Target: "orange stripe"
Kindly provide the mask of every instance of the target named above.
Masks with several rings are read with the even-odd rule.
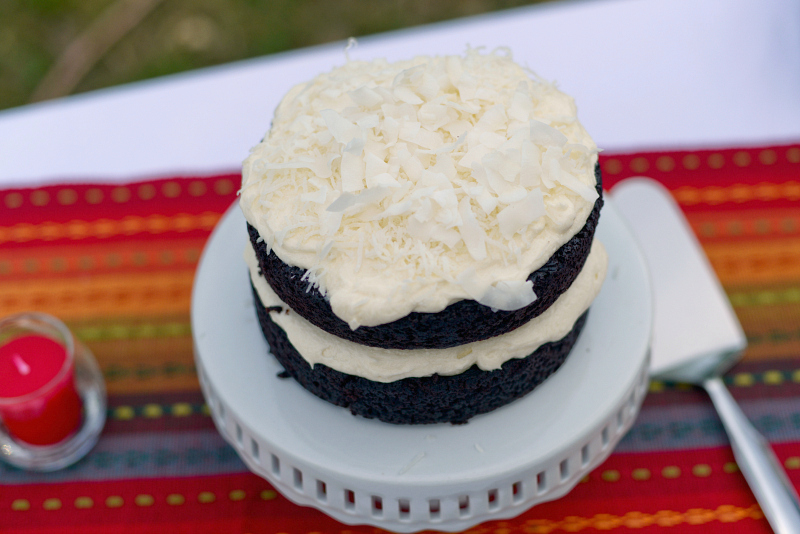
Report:
[[[669,527],[703,524],[715,521],[731,524],[745,519],[760,520],[764,517],[759,506],[755,505],[745,508],[732,505],[722,505],[714,509],[693,508],[682,512],[670,510],[662,510],[652,514],[638,511],[632,511],[620,516],[612,514],[597,514],[591,517],[567,516],[561,520],[541,519],[532,519],[524,521],[521,531],[532,534],[536,533],[547,534],[555,531],[568,532],[581,532],[589,529],[605,531],[620,528],[638,529],[650,526]],[[468,533],[484,531],[478,528],[467,530]],[[499,533],[502,529],[498,529],[493,532]]]
[[[21,223],[6,227],[0,227],[0,244],[9,242],[22,243],[41,240],[48,241],[63,239],[77,240],[89,238],[105,239],[118,236],[130,236],[140,234],[161,234],[167,232],[186,232],[196,230],[212,230],[222,215],[217,212],[205,212],[198,215],[182,213],[170,216],[157,214],[146,216],[127,216],[118,220],[102,219],[92,221],[74,220],[62,223],[50,221],[36,224],[30,223]]]
[[[185,269],[167,272],[129,273],[124,276],[116,274],[104,274],[87,277],[54,278],[46,277],[34,280],[20,280],[0,284],[0,308],[7,314],[33,310],[43,311],[68,320],[96,317],[127,317],[131,316],[186,313],[190,309],[191,293],[194,270]]]
[[[714,240],[751,238],[768,239],[800,235],[800,209],[781,209],[734,211],[696,212],[687,214],[687,218],[696,235],[704,243]]]
[[[680,205],[692,206],[700,204],[717,205],[728,203],[740,203],[757,200],[762,201],[787,200],[793,201],[800,200],[800,182],[792,180],[786,182],[778,183],[763,182],[756,184],[735,184],[728,186],[708,186],[704,187],[682,186],[675,189],[671,192]]]
[[[800,352],[800,340],[790,340],[783,343],[760,343],[753,345],[748,345],[742,359],[748,362],[763,361],[786,360],[795,360]],[[757,335],[756,332],[749,331],[747,335],[752,336]],[[767,336],[771,333],[773,329],[771,329],[763,335]]]
[[[207,238],[167,239],[155,239],[143,241],[102,242],[89,244],[81,243],[66,245],[47,245],[31,247],[14,248],[4,251],[0,257],[0,277],[29,276],[68,276],[77,273],[84,275],[127,270],[164,269],[186,268],[195,266]]]
[[[704,243],[704,249],[720,280],[723,285],[744,284],[758,284],[791,281],[800,278],[800,238],[787,238],[762,241],[749,240],[741,242],[717,243]]]

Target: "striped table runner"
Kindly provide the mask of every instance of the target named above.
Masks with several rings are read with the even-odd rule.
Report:
[[[315,533],[376,532],[372,527],[346,527],[315,510],[290,504],[263,479],[251,474],[215,430],[199,389],[193,363],[189,310],[194,271],[208,234],[235,198],[239,175],[232,175],[172,177],[120,185],[64,185],[0,191],[0,315],[39,309],[62,318],[94,352],[105,374],[109,395],[108,423],[98,445],[85,459],[68,469],[50,474],[27,473],[0,463],[0,533],[14,533]],[[742,149],[601,155],[606,189],[628,176],[648,175],[664,183],[683,208],[719,276],[747,333],[749,344],[744,360],[725,377],[748,416],[772,443],[793,482],[800,488],[800,144]],[[563,499],[535,507],[512,520],[491,522],[469,529],[469,533],[523,534],[638,530],[674,532],[771,532],[735,463],[723,430],[705,394],[685,385],[654,382],[637,422],[612,456]]]

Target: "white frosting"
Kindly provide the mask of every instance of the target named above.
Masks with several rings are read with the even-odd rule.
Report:
[[[547,310],[524,325],[508,333],[484,340],[446,349],[386,349],[371,347],[345,340],[321,330],[294,312],[276,295],[259,271],[256,255],[251,246],[247,246],[244,254],[253,284],[263,304],[267,308],[277,306],[285,311],[270,313],[271,319],[286,332],[288,339],[306,361],[312,365],[320,363],[338,371],[380,382],[392,382],[403,378],[429,376],[436,373],[443,375],[459,374],[475,364],[482,370],[498,369],[509,359],[526,357],[545,343],[561,339],[571,330],[576,320],[589,306],[599,292],[606,273],[608,261],[606,251],[599,241],[595,239],[585,265],[572,285]]]
[[[469,298],[496,309],[513,310],[526,306],[537,297],[526,278],[584,226],[596,198],[594,169],[598,149],[577,119],[573,100],[549,84],[531,77],[507,56],[469,50],[465,56],[421,57],[397,63],[352,61],[291,90],[277,108],[270,132],[244,162],[240,203],[246,218],[282,261],[308,270],[308,280],[328,296],[334,313],[354,328],[391,322],[413,311],[438,312],[454,301]]]

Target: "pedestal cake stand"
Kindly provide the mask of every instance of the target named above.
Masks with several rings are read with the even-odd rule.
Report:
[[[604,459],[631,426],[648,388],[647,370],[652,321],[651,294],[644,261],[612,202],[606,201],[596,235],[607,248],[611,262],[603,289],[590,310],[587,324],[562,368],[527,396],[490,413],[474,417],[466,425],[397,426],[355,416],[312,395],[293,380],[276,376],[283,370],[271,354],[258,326],[246,267],[241,255],[247,242],[246,224],[237,205],[228,211],[214,231],[204,251],[195,280],[192,309],[192,325],[197,367],[203,391],[218,429],[252,471],[263,477],[292,502],[315,507],[345,524],[367,524],[403,533],[422,530],[459,531],[488,520],[512,518],[534,505],[563,496]]]

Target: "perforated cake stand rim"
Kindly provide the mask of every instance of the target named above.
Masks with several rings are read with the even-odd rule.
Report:
[[[404,517],[400,510],[401,498],[384,498],[385,492],[369,481],[329,471],[318,465],[312,465],[288,451],[274,447],[269,457],[278,458],[278,472],[262,461],[263,452],[254,455],[247,445],[255,440],[261,451],[269,451],[270,442],[258,440],[256,434],[224,408],[205,377],[203,370],[199,368],[203,391],[210,404],[212,417],[221,435],[234,449],[250,470],[268,481],[286,498],[298,505],[314,507],[346,525],[366,524],[398,532],[414,532],[425,530],[457,532],[487,521],[513,518],[534,506],[564,496],[595,468],[604,462],[633,423],[648,389],[647,360],[644,360],[637,383],[633,384],[617,413],[623,413],[621,418],[614,414],[591,430],[585,443],[590,452],[584,461],[582,449],[579,457],[570,447],[554,452],[549,461],[520,467],[515,473],[499,473],[491,480],[476,481],[475,489],[461,486],[455,491],[447,491],[445,483],[430,494],[438,497],[425,496],[408,500],[408,516]],[[353,491],[353,504],[350,509],[343,498],[336,501],[320,498],[317,481],[326,482],[326,495]],[[561,464],[565,461],[581,464],[565,479],[561,478]],[[381,512],[394,504],[399,508],[395,517],[377,511],[375,496],[381,496]],[[462,516],[460,512],[465,495],[472,505],[471,512]],[[302,480],[314,480],[313,486],[303,482],[298,484],[294,475],[296,468],[303,473]],[[496,508],[488,504],[491,490],[496,490]],[[557,479],[557,483],[540,485],[542,472],[546,479]],[[432,512],[432,500],[440,501],[438,516]],[[524,497],[516,500],[514,487],[521,483],[520,494]],[[414,501],[421,501],[421,511],[413,510]],[[454,513],[444,518],[449,503]],[[482,501],[487,503],[480,511],[475,504]]]

